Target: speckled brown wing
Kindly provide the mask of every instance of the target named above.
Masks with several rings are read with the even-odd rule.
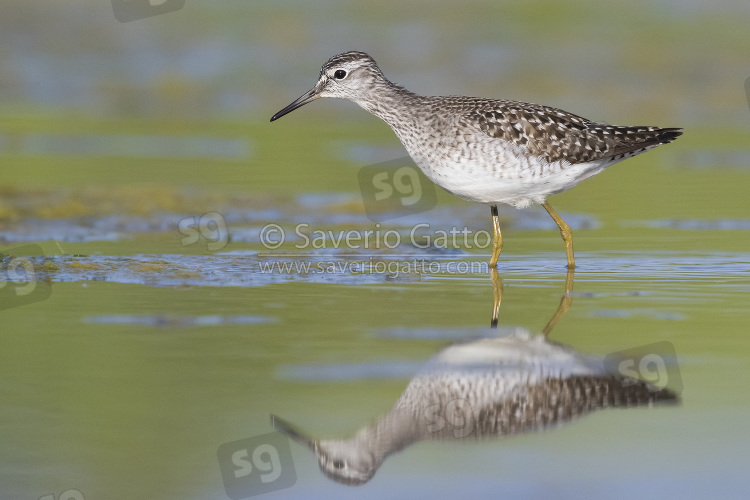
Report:
[[[465,118],[489,136],[514,143],[523,148],[530,154],[541,158],[549,163],[558,162],[573,164],[604,160],[618,160],[640,153],[658,145],[670,142],[683,133],[680,128],[663,128],[648,126],[615,126],[593,122],[577,115],[556,108],[521,102],[500,100],[496,101],[476,99],[474,106],[464,114]]]
[[[662,404],[680,404],[679,397],[669,389],[657,387],[642,381],[629,378],[610,376],[574,376],[563,379],[550,378],[537,385],[528,387],[526,392],[521,392],[500,404],[483,407],[477,417],[477,436],[516,434],[565,423],[599,409],[608,408],[624,408]]]

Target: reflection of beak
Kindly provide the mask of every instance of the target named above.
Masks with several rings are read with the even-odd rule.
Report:
[[[317,86],[312,89],[281,110],[274,115],[273,116],[270,121],[272,122],[302,106],[319,98],[320,96],[318,92]]]
[[[271,413],[271,424],[274,429],[284,434],[293,440],[304,445],[317,454],[318,442],[303,433],[303,432],[296,428],[290,423]]]

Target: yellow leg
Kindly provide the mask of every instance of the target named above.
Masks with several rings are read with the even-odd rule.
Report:
[[[498,320],[500,304],[502,299],[502,294],[503,288],[502,281],[495,267],[490,269],[493,288],[493,310],[491,322],[491,328],[496,328],[498,324]]]
[[[493,240],[492,255],[489,264],[489,268],[496,268],[498,259],[503,247],[503,242],[500,227],[497,206],[493,205],[491,209],[493,228],[494,233]]]
[[[553,316],[544,328],[542,332],[547,337],[549,334],[556,325],[562,316],[566,314],[572,302],[572,297],[574,278],[574,268],[569,267],[567,271],[565,289],[565,291],[562,297],[559,305]]]
[[[573,269],[575,267],[572,236],[572,232],[570,227],[547,202],[541,204],[553,219],[559,227],[562,238],[565,244],[565,247],[567,259],[567,264],[569,269]]]

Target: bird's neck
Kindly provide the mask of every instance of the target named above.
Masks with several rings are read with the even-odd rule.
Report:
[[[378,419],[376,423],[362,429],[352,438],[347,442],[350,449],[356,450],[363,456],[368,456],[372,458],[373,463],[376,468],[390,455],[399,451],[424,438],[419,422],[413,415],[399,410],[393,410],[388,414]]]
[[[381,85],[377,85],[365,98],[353,100],[363,108],[384,121],[392,128],[396,129],[413,115],[418,106],[425,98],[406,89],[397,85],[391,83],[386,80]]]

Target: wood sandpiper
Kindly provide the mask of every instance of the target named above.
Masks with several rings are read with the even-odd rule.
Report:
[[[489,205],[491,209],[494,234],[490,267],[496,267],[503,243],[496,205],[503,203],[522,209],[536,202],[543,206],[559,227],[565,245],[568,268],[575,267],[571,229],[546,200],[547,196],[562,192],[618,162],[672,141],[682,134],[682,129],[650,126],[617,126],[594,122],[557,108],[516,101],[454,96],[421,96],[389,81],[383,74],[372,57],[363,52],[351,51],[334,56],[323,65],[318,81],[312,89],[273,116],[271,122],[320,97],[347,98],[387,123],[394,131],[413,160],[429,179],[460,198]]]

